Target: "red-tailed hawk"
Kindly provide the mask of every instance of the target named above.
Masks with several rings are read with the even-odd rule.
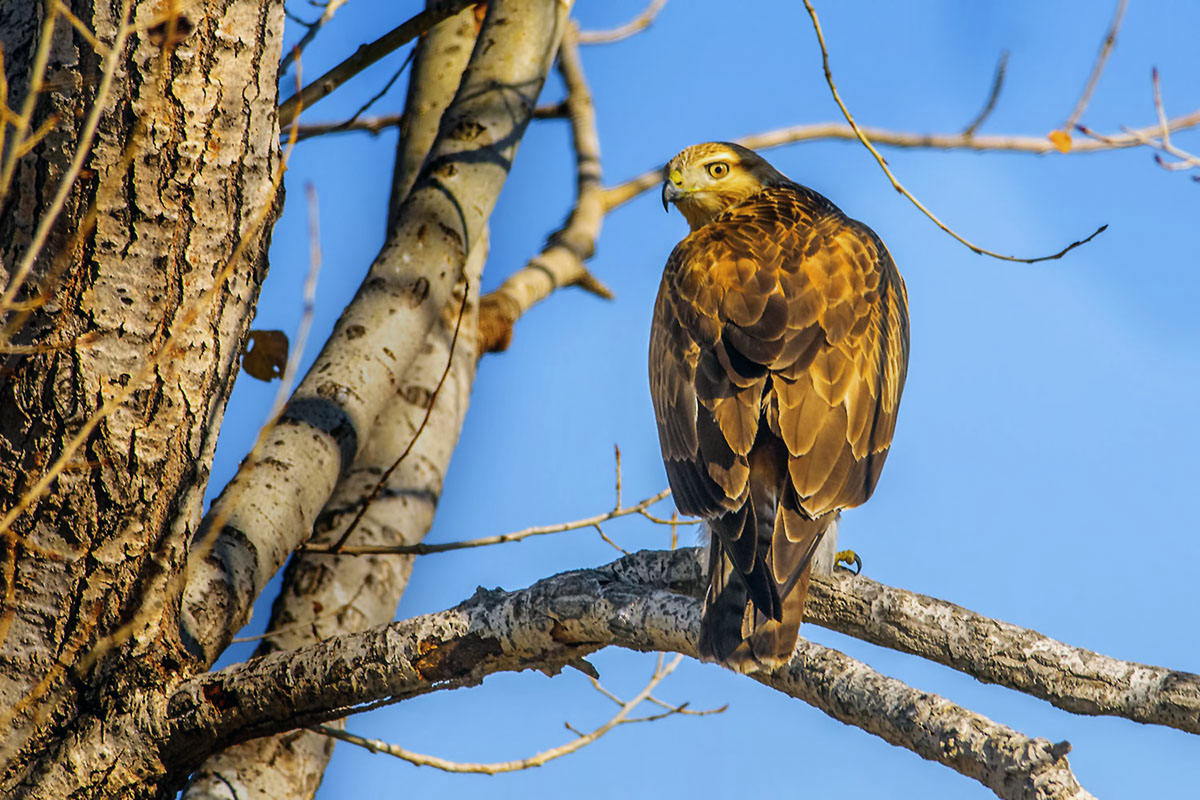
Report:
[[[814,550],[840,509],[857,506],[870,498],[889,450],[906,371],[909,339],[906,288],[886,247],[869,227],[846,216],[825,197],[788,179],[753,151],[730,143],[706,143],[687,148],[669,162],[661,197],[681,210],[692,230],[668,258],[655,306],[649,353],[650,384],[667,475],[680,512],[705,518],[711,533],[709,579],[699,644],[701,655],[744,671],[775,666],[789,659],[797,641]]]

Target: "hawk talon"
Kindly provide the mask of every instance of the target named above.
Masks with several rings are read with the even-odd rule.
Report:
[[[854,565],[853,574],[856,576],[862,573],[862,560],[855,551],[850,549],[837,552],[835,556],[834,566],[845,565],[844,568],[850,572],[850,565]]]

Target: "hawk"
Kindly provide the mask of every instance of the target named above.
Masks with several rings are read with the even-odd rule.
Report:
[[[774,667],[790,659],[796,643],[815,549],[842,509],[862,505],[874,490],[890,446],[907,367],[909,332],[906,288],[886,247],[869,227],[848,217],[824,196],[790,180],[752,150],[730,143],[705,143],[685,149],[667,164],[662,193],[664,208],[674,203],[692,230],[674,249],[666,263],[654,310],[649,353],[650,386],[667,476],[680,512],[705,519],[710,532],[709,575],[699,642],[700,655],[743,671]]]

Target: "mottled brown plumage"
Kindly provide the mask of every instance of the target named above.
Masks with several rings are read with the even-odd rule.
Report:
[[[904,285],[886,248],[868,227],[847,217],[824,197],[789,180],[752,151],[723,142],[685,149],[668,164],[662,200],[677,204],[693,229],[668,258],[655,307],[650,344],[650,384],[668,478],[681,513],[707,518],[711,533],[710,580],[701,631],[700,654],[744,670],[775,665],[790,658],[798,633],[815,548],[840,509],[858,506],[872,495],[890,445],[907,366],[908,340],[907,300]]]

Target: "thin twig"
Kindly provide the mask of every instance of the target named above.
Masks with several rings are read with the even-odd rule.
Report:
[[[279,124],[281,128],[288,126],[298,114],[301,107],[310,107],[354,76],[387,55],[403,46],[438,23],[458,13],[471,4],[475,0],[443,0],[432,5],[373,42],[361,45],[352,55],[282,103],[279,109]]]
[[[605,534],[599,523],[592,526],[604,542],[625,555],[629,555],[630,551],[627,550],[619,545]]]
[[[1009,52],[1005,50],[1001,54],[997,63],[991,88],[983,108],[973,121],[962,131],[962,135],[968,138],[973,137],[975,132],[990,115],[993,111],[996,105],[1004,83],[1009,56]]]
[[[1065,133],[1073,130],[1087,107],[1115,43],[1117,34],[1127,5],[1127,0],[1118,0],[1117,7],[1090,74],[1078,102],[1061,128]]]
[[[676,669],[684,656],[678,654],[667,666],[662,666],[662,657],[660,653],[658,664],[649,682],[635,697],[623,703],[621,709],[609,720],[591,732],[582,733],[566,722],[567,729],[576,734],[576,738],[567,743],[522,759],[491,763],[463,763],[418,753],[378,740],[361,737],[338,728],[324,725],[312,726],[310,730],[362,747],[373,753],[383,753],[419,766],[428,766],[453,773],[496,774],[518,771],[542,766],[550,761],[573,753],[597,740],[620,725],[655,721],[686,711],[683,707],[668,707],[667,712],[638,718],[628,717],[636,707],[650,698],[652,692],[664,678]]]
[[[281,76],[303,52],[319,32],[333,17],[336,13],[348,0],[328,0],[320,17],[312,23],[306,23],[293,16],[292,18],[307,28],[306,33],[280,62],[279,72]]]
[[[463,277],[463,297],[449,347],[447,362],[440,378],[430,397],[423,419],[403,452],[383,473],[372,490],[363,501],[358,511],[339,539],[328,551],[334,553],[343,552],[343,546],[355,529],[371,505],[378,497],[394,472],[409,455],[428,423],[437,399],[450,372],[453,362],[454,352],[470,296],[469,278]],[[310,552],[322,552],[317,549]]]
[[[1167,117],[1162,97],[1160,76],[1157,68],[1152,68],[1153,99],[1158,121],[1157,129],[1132,130],[1123,126],[1124,138],[1158,151],[1154,156],[1154,160],[1159,166],[1168,171],[1190,170],[1200,166],[1200,158],[1179,148],[1171,142],[1171,132],[1178,129]],[[1076,129],[1096,142],[1107,143],[1112,142],[1112,137],[1101,135],[1082,125],[1076,125]],[[1166,161],[1159,153],[1166,153],[1178,160],[1171,162]],[[1160,138],[1153,138],[1154,131],[1158,133]],[[1200,180],[1200,176],[1192,176],[1196,180]]]
[[[303,288],[303,303],[301,319],[292,342],[280,385],[267,418],[267,427],[275,423],[285,406],[301,362],[315,313],[316,291],[317,283],[322,264],[322,255],[319,224],[319,204],[315,186],[310,182],[305,186],[308,211],[309,265]]]
[[[95,35],[70,9],[62,0],[53,0],[57,13],[64,17],[89,44],[97,54],[103,58],[107,56],[109,51],[108,46],[99,41]]]
[[[578,44],[585,45],[604,44],[616,42],[633,36],[649,27],[666,4],[667,0],[651,0],[648,6],[636,17],[623,25],[612,29],[601,31],[583,31],[579,33]]]
[[[395,113],[354,120],[349,119],[338,122],[300,124],[298,140],[302,141],[308,139],[330,134],[361,131],[376,135],[388,128],[400,125],[403,120],[403,113]],[[565,103],[551,103],[537,106],[532,113],[532,118],[542,120],[565,119],[568,115]]]
[[[817,14],[810,0],[803,0],[812,22],[821,51],[825,77],[834,99],[850,127],[851,126],[860,142],[869,150],[891,182],[894,188],[908,199],[943,231],[977,254],[986,255],[1005,261],[1024,263],[1033,263],[1058,259],[1077,247],[1090,241],[1106,229],[1107,225],[1101,226],[1089,236],[1071,243],[1057,252],[1050,255],[1030,258],[1025,258],[1006,255],[980,247],[959,234],[944,223],[899,182],[883,158],[857,125],[841,98],[833,78],[829,64],[828,51]]]
[[[383,87],[357,109],[354,113],[344,124],[348,126],[356,123],[361,115],[367,111],[387,93],[412,62],[416,54],[415,46],[409,52],[404,60]],[[327,132],[336,132],[336,128]]]
[[[419,543],[404,545],[383,545],[345,546],[338,549],[334,546],[305,545],[300,552],[319,554],[349,555],[391,554],[402,555],[426,555],[521,541],[529,537],[591,528],[613,519],[637,513],[669,496],[671,490],[665,489],[658,493],[626,508],[614,509],[599,515],[564,523],[531,527],[515,532],[469,540],[435,544]]]
[[[41,93],[49,57],[50,49],[59,8],[57,4],[50,4],[46,17],[42,24],[37,50],[35,52],[29,80],[21,110],[14,118],[5,103],[5,115],[14,129],[14,139],[6,157],[0,165],[0,202],[6,198],[17,163],[16,152],[23,140],[35,110],[37,101]],[[128,20],[123,14],[118,35],[127,27]],[[4,309],[4,304],[0,302],[0,311]],[[127,5],[123,10],[127,14]],[[7,127],[0,124],[0,129]]]
[[[1010,152],[1042,155],[1060,152],[1045,136],[1013,135],[990,135],[967,137],[961,133],[939,134],[924,134],[861,126],[860,130],[874,143],[901,148],[920,148],[982,152]],[[762,150],[800,142],[829,140],[858,141],[854,128],[842,123],[826,122],[791,126],[740,138],[734,141],[751,149]],[[662,164],[617,185],[604,189],[605,210],[610,211],[643,193],[661,186],[663,178]],[[1071,153],[1095,153],[1142,146],[1136,135],[1152,135],[1160,129],[1157,124],[1125,134],[1117,133],[1078,143],[1071,149]],[[1169,121],[1170,129],[1175,132],[1200,126],[1200,109]]]
[[[69,166],[60,181],[52,201],[42,214],[34,234],[0,299],[0,314],[4,313],[25,281],[63,207],[86,158],[90,155],[92,140],[96,133],[101,115],[106,109],[109,94],[118,71],[117,63],[124,51],[124,43],[133,32],[133,26],[129,16],[132,0],[124,0],[120,9],[120,23],[112,47],[104,61],[101,70],[101,80],[88,115],[84,123]],[[15,164],[23,143],[19,137],[25,127],[18,127],[18,137],[14,142],[5,171],[6,177]],[[52,27],[57,6],[53,4],[46,26]],[[4,197],[7,181],[0,177],[0,198]],[[37,86],[30,86],[31,96],[40,90],[40,80]],[[29,121],[23,111],[22,120],[26,127]],[[7,338],[2,338],[0,344],[7,344]]]

